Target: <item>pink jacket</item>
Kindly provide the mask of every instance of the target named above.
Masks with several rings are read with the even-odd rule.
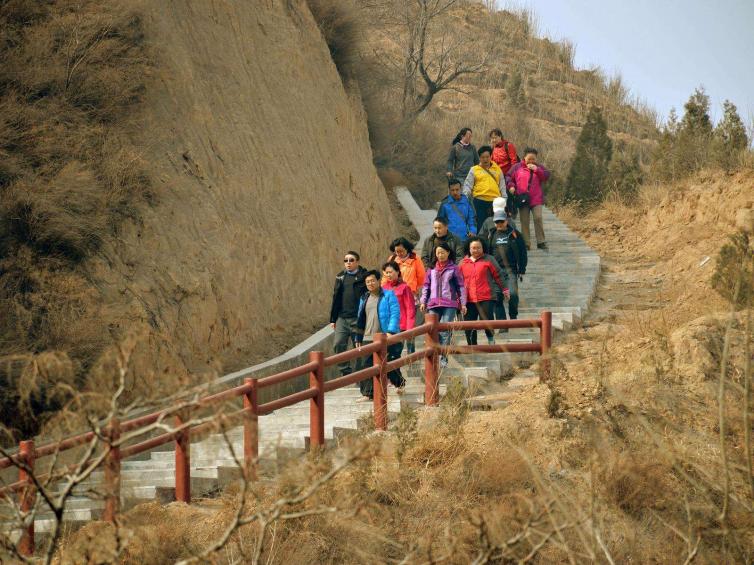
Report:
[[[399,327],[401,331],[412,329],[415,327],[416,312],[416,308],[414,296],[409,286],[405,282],[394,283],[390,281],[386,281],[381,288],[393,291],[399,303],[400,313]]]
[[[506,177],[506,186],[509,188],[515,188],[515,194],[521,194],[527,192],[527,187],[530,194],[530,207],[532,207],[544,204],[544,197],[542,185],[550,177],[550,173],[542,164],[537,164],[537,170],[533,174],[523,161],[521,161],[512,167]]]

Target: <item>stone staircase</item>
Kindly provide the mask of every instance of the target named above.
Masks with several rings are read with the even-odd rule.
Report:
[[[528,270],[520,289],[520,318],[538,318],[542,309],[552,310],[554,332],[565,331],[579,322],[588,308],[597,286],[600,268],[600,257],[573,233],[548,210],[544,211],[544,225],[550,251],[532,250]],[[536,359],[535,353],[513,354],[479,354],[451,356],[449,364],[441,376],[441,396],[445,391],[447,382],[460,378],[464,386],[481,388],[493,392],[472,398],[472,405],[482,409],[501,407],[519,389],[536,381],[536,374],[519,370],[511,380],[514,367],[527,366]],[[260,474],[271,477],[286,461],[304,452],[308,444],[309,402],[304,402],[259,418]],[[192,496],[212,495],[240,475],[233,455],[242,460],[242,427],[236,427],[224,435],[214,433],[191,443]],[[174,453],[172,443],[122,462],[121,488],[123,508],[154,499],[166,502],[174,499]],[[341,435],[357,431],[370,421],[373,404],[356,402],[360,395],[357,386],[352,386],[327,393],[325,399],[325,435],[327,443],[336,444]],[[101,517],[104,505],[100,497],[90,495],[103,487],[103,472],[94,472],[69,501],[64,519],[74,526]],[[400,397],[390,385],[388,393],[388,410],[390,419],[394,419],[403,406],[423,405],[423,363],[415,363],[402,369],[407,381],[405,393]],[[430,233],[435,211],[420,209],[406,188],[397,188],[396,194],[423,238]],[[497,343],[539,341],[538,329],[517,329],[496,336]],[[52,517],[41,513],[35,523],[36,532],[44,534],[53,525]],[[466,343],[461,331],[454,336],[454,343]],[[417,347],[424,343],[419,337]]]

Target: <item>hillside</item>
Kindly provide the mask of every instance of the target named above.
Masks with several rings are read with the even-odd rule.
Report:
[[[600,69],[578,70],[574,67],[574,45],[566,41],[555,42],[537,35],[533,14],[529,12],[491,11],[480,2],[460,1],[434,19],[427,31],[429,61],[439,61],[436,54],[444,45],[455,44],[444,65],[451,68],[459,61],[474,62],[487,58],[483,72],[463,75],[447,90],[440,91],[412,128],[400,129],[399,103],[404,84],[400,76],[408,39],[403,7],[399,1],[359,2],[359,21],[363,26],[361,60],[363,74],[360,78],[370,120],[370,130],[378,165],[383,169],[396,169],[405,176],[412,190],[427,207],[447,192],[442,177],[450,140],[462,126],[474,129],[473,143],[478,146],[487,143],[487,132],[494,127],[501,128],[505,136],[521,149],[528,145],[539,148],[541,158],[555,172],[554,186],[565,177],[575,150],[575,142],[590,106],[597,105],[603,109],[610,135],[619,151],[634,151],[646,160],[658,137],[655,114],[646,105],[633,101],[619,77],[606,77]]]
[[[438,409],[402,409],[392,433],[375,433],[342,442],[362,455],[333,479],[325,478],[343,455],[337,450],[293,461],[274,484],[256,483],[243,511],[261,521],[241,525],[214,556],[218,563],[233,563],[235,556],[256,553],[271,563],[659,563],[749,563],[754,552],[754,488],[751,482],[750,404],[751,365],[745,359],[752,346],[751,310],[734,313],[711,284],[720,248],[736,232],[754,234],[754,192],[749,172],[723,177],[708,171],[682,182],[657,188],[634,207],[614,202],[587,216],[570,216],[573,225],[602,255],[605,267],[595,303],[581,326],[563,335],[552,351],[553,373],[549,380],[523,386],[503,408],[469,412],[461,391],[450,388]],[[239,489],[228,489],[222,497],[190,505],[146,503],[123,515],[132,533],[125,562],[156,562],[199,554],[223,535],[239,513]],[[94,521],[63,543],[63,562],[72,562],[91,551],[115,551],[115,529]],[[307,492],[295,504],[293,493]],[[731,218],[729,205],[741,211]],[[286,517],[273,514],[284,506]]]
[[[79,387],[98,356],[112,344],[135,335],[133,380],[127,385],[151,393],[174,386],[176,377],[192,380],[246,366],[276,354],[327,320],[333,275],[342,267],[342,253],[348,249],[360,250],[367,266],[382,258],[396,231],[383,186],[375,173],[359,92],[346,92],[308,7],[301,2],[198,4],[147,2],[133,6],[124,16],[117,3],[59,1],[31,10],[28,3],[2,3],[10,60],[1,79],[3,101],[24,118],[6,112],[2,140],[3,238],[2,295],[4,310],[0,351],[5,382],[10,388],[28,372],[54,381],[61,367]],[[45,65],[65,69],[68,45],[82,45],[72,77],[53,73]],[[111,195],[125,193],[115,181],[126,178],[129,196],[111,205]],[[114,100],[122,104],[108,114],[99,110]],[[105,83],[122,98],[100,94]],[[54,355],[55,364],[37,361],[45,354]],[[104,216],[107,206],[126,211]]]

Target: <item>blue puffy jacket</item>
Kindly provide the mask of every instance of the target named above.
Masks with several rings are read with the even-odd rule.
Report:
[[[438,217],[444,218],[448,223],[448,229],[463,242],[465,242],[469,233],[477,234],[475,211],[468,198],[464,195],[457,201],[453,199],[449,194],[441,203],[438,213]]]
[[[380,289],[377,311],[382,332],[394,334],[399,333],[400,311],[398,300],[392,290]],[[356,328],[356,333],[362,336],[366,325],[366,314],[365,307],[369,292],[367,292],[360,298]]]

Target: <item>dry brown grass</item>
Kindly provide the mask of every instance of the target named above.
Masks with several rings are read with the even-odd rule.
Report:
[[[151,186],[141,167],[142,157],[128,139],[138,119],[138,106],[144,91],[144,72],[149,63],[137,5],[126,7],[119,2],[11,0],[0,5],[0,168],[0,256],[0,303],[5,314],[0,322],[0,355],[34,355],[49,351],[67,358],[79,380],[112,338],[101,310],[98,293],[80,265],[107,239],[116,234],[123,220],[139,218],[139,208],[152,199]],[[25,435],[35,428],[31,415],[13,423]],[[3,415],[9,414],[14,395],[4,395]],[[44,395],[38,396],[37,412],[45,410]],[[4,376],[12,381],[17,377],[12,371]]]
[[[519,149],[529,146],[537,147],[543,160],[554,173],[548,189],[554,200],[558,196],[558,184],[564,179],[574,152],[576,138],[591,104],[603,107],[612,140],[624,142],[647,159],[657,135],[656,116],[645,105],[631,98],[619,76],[610,78],[598,69],[577,71],[573,67],[574,45],[537,36],[536,15],[529,10],[491,12],[478,2],[460,2],[439,18],[432,40],[440,42],[444,31],[453,30],[452,37],[463,35],[474,38],[474,46],[493,44],[489,67],[485,72],[459,80],[456,91],[441,93],[418,121],[410,126],[400,124],[399,109],[402,92],[401,75],[405,50],[405,32],[398,23],[403,4],[390,0],[379,2],[361,2],[362,23],[365,27],[361,58],[356,73],[368,114],[371,138],[377,167],[398,169],[410,182],[411,189],[424,207],[432,205],[447,193],[444,175],[445,160],[451,139],[461,127],[472,127],[477,147],[487,142],[487,131],[498,126]],[[523,78],[523,102],[512,101],[506,87],[514,72]]]

